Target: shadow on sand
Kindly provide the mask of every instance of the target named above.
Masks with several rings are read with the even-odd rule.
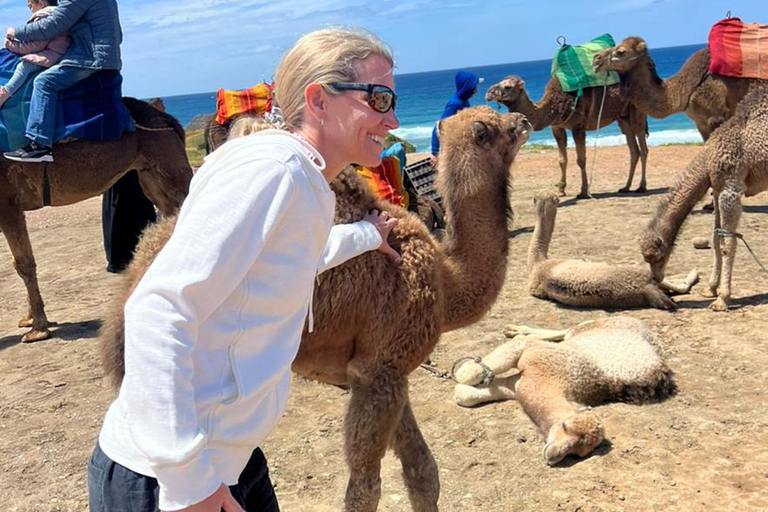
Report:
[[[102,320],[99,319],[70,323],[71,322],[61,323],[50,322],[49,327],[51,332],[51,336],[48,340],[44,340],[34,343],[43,343],[47,341],[54,341],[59,340],[68,341],[72,341],[80,339],[92,339],[97,337],[99,329],[102,324]],[[28,328],[20,328],[20,333],[16,335],[11,335],[0,339],[0,352],[21,343],[21,339],[24,333],[28,332]]]
[[[592,193],[593,199],[618,198],[624,198],[647,197],[665,194],[671,189],[668,187],[660,187],[662,188],[650,189],[645,192],[641,193],[632,192],[628,193],[610,192],[596,193]],[[565,200],[560,202],[559,206],[561,207],[574,205],[578,203],[587,202],[591,199],[578,199],[575,195]]]

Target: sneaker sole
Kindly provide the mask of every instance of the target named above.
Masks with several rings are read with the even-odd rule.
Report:
[[[26,158],[4,155],[4,156],[6,159],[18,162],[25,163],[25,162],[32,163],[41,163],[46,162],[50,163],[54,161],[52,155],[46,155],[38,157],[26,157]]]

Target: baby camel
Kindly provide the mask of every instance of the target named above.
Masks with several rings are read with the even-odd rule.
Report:
[[[529,246],[527,263],[529,278],[529,292],[535,297],[552,300],[572,306],[604,308],[628,308],[650,306],[661,309],[674,310],[677,306],[665,292],[687,293],[698,280],[698,273],[693,269],[682,283],[672,283],[665,281],[660,284],[655,282],[649,269],[636,266],[620,266],[577,259],[548,259],[547,254],[553,232],[559,199],[555,193],[546,192],[538,194],[534,199],[536,216],[536,223],[532,239]]]
[[[455,371],[456,385],[454,399],[459,406],[469,407],[489,401],[516,399],[546,439],[543,455],[549,465],[555,465],[568,455],[588,456],[603,440],[605,436],[601,418],[589,407],[617,401],[639,404],[662,400],[674,394],[676,390],[671,371],[656,352],[657,339],[642,321],[626,316],[615,316],[599,320],[584,322],[569,330],[557,331],[532,329],[524,326],[507,326],[505,335],[514,339],[502,345],[481,360],[466,361]],[[494,375],[506,372],[513,369],[518,371],[511,376],[493,379]],[[489,384],[476,386],[489,380]]]

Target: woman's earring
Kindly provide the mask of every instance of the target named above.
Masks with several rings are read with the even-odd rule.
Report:
[[[320,120],[320,126],[322,127],[324,124],[324,120],[322,117]]]

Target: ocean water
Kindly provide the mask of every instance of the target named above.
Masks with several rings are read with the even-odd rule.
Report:
[[[395,81],[398,98],[397,113],[401,126],[392,133],[415,145],[418,151],[429,151],[432,128],[455,90],[453,77],[458,69],[409,74],[395,74]],[[478,92],[469,102],[474,106],[485,104],[485,93],[489,87],[510,75],[517,75],[523,78],[530,97],[536,101],[543,96],[544,89],[550,78],[551,60],[535,61],[466,68],[485,79]],[[671,143],[700,142],[701,138],[692,121],[685,114],[681,113],[662,119],[649,119],[649,133],[648,144],[654,146]],[[215,91],[208,93],[163,97],[167,110],[185,126],[195,115],[215,112]],[[704,44],[655,49],[650,51],[660,75],[663,79],[674,75],[693,53],[704,47]],[[596,132],[588,132],[587,145],[623,145],[626,140],[615,123]],[[531,135],[529,143],[556,145],[550,131],[546,128]],[[569,137],[569,146],[573,142]],[[507,111],[502,105],[501,110]]]

